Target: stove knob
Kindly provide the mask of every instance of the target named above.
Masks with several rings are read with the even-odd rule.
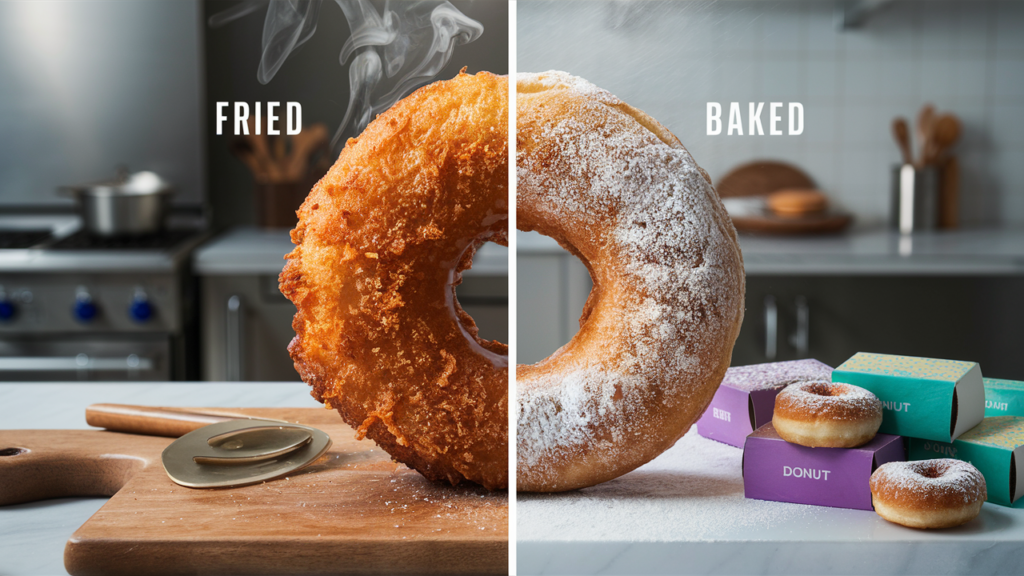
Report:
[[[0,321],[9,321],[16,315],[17,310],[13,302],[9,298],[4,295],[0,295]]]
[[[86,323],[91,322],[98,315],[98,309],[92,299],[91,295],[85,287],[79,287],[76,291],[76,300],[72,310],[72,314],[79,322]]]
[[[139,323],[144,323],[150,320],[153,315],[153,307],[144,291],[137,289],[128,310],[129,316],[135,321]]]

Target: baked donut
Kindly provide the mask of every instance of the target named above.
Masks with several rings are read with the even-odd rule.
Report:
[[[708,178],[674,135],[652,118],[583,79],[555,71],[517,76],[517,225],[520,230],[537,231],[553,238],[587,266],[594,284],[580,319],[580,330],[569,343],[538,364],[517,366],[517,489],[525,491],[555,492],[585,487],[617,477],[653,459],[676,442],[707,408],[730,363],[731,351],[742,321],[745,283],[741,255],[732,224]]]
[[[877,433],[882,421],[882,405],[878,398],[866,389],[848,384],[821,381],[791,384],[776,396],[772,422],[780,437],[791,443],[811,447],[850,448],[860,446],[870,441]]]
[[[808,189],[786,189],[771,193],[767,198],[766,202],[769,209],[777,215],[783,217],[790,217],[797,218],[822,212],[827,208],[828,200],[826,196],[818,190]]]
[[[298,212],[299,222],[290,235],[295,246],[280,277],[280,289],[297,307],[293,325],[296,335],[288,348],[298,373],[312,388],[312,395],[358,430],[357,436],[371,438],[394,458],[434,480],[470,480],[493,490],[508,487],[508,362],[505,344],[478,339],[475,323],[461,308],[454,292],[477,247],[487,240],[507,245],[508,197],[508,79],[484,72],[435,83],[419,89],[373,121],[357,139],[350,139],[327,175],[316,184]]]
[[[870,487],[874,509],[884,519],[894,523],[913,528],[945,528],[957,526],[970,521],[978,515],[987,497],[987,491],[985,479],[978,469],[968,462],[952,459],[935,459],[909,462],[890,462],[879,467],[870,477]]]

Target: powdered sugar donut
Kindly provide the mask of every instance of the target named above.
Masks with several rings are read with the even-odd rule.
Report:
[[[888,521],[912,528],[949,528],[968,522],[978,515],[987,496],[987,489],[984,477],[977,468],[967,462],[953,459],[936,459],[908,462],[890,462],[879,467],[869,479],[873,505],[878,514]]]
[[[585,263],[595,284],[582,313],[580,330],[570,342],[538,364],[517,366],[517,480],[519,490],[552,492],[585,487],[617,477],[651,460],[678,440],[707,407],[728,367],[743,315],[744,273],[734,228],[708,178],[675,136],[649,116],[584,80],[562,72],[518,75],[517,118],[517,227],[549,235]]]
[[[776,396],[772,423],[781,438],[788,442],[810,447],[827,447],[850,448],[860,446],[870,441],[877,433],[882,421],[882,405],[876,396],[866,389],[848,384],[824,382],[807,382],[790,385]]]

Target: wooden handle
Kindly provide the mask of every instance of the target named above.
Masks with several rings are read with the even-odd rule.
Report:
[[[902,159],[904,164],[911,164],[913,160],[911,149],[908,123],[904,118],[896,118],[893,122],[893,130],[894,136],[901,153]]]
[[[155,462],[158,466],[161,452],[170,443],[168,439],[91,430],[0,430],[0,506],[30,502],[52,498],[90,496],[112,496],[138,472]]]
[[[170,437],[179,437],[204,426],[238,418],[246,418],[242,415],[222,415],[177,409],[115,404],[93,404],[86,409],[86,420],[89,425],[108,429],[112,431]]]

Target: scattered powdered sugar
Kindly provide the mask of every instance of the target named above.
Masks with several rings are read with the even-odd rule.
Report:
[[[935,459],[929,460],[902,462],[892,462],[882,465],[872,474],[871,483],[873,492],[884,491],[889,500],[917,499],[928,497],[945,500],[950,498],[967,503],[975,501],[986,493],[985,479],[978,469],[968,462],[954,459]]]
[[[650,542],[683,540],[690,541],[720,541],[748,538],[779,537],[810,524],[822,525],[824,508],[743,498],[742,450],[701,437],[694,426],[676,445],[651,462],[624,476],[589,488],[558,494],[519,494],[517,498],[517,539],[524,541],[607,541]],[[864,512],[828,509],[838,519]]]
[[[571,354],[573,342],[539,365],[549,370],[521,370],[518,378],[518,477],[547,482],[567,460],[587,459],[608,469],[633,467],[647,461],[668,445],[665,437],[683,432],[666,430],[666,413],[674,411],[677,428],[680,412],[695,421],[713,394],[716,376],[742,316],[744,285],[742,262],[731,223],[716,194],[688,152],[676,142],[666,142],[644,126],[645,117],[635,115],[616,97],[584,80],[559,72],[519,75],[519,85],[530,84],[517,101],[519,137],[524,143],[516,157],[520,222],[576,248],[590,266],[595,280],[615,295],[614,310],[598,305],[604,320],[584,337],[600,338],[602,354]],[[530,93],[561,89],[568,112],[549,115],[543,105],[531,105]]]
[[[729,368],[723,380],[722,385],[749,392],[760,390],[765,390],[784,387],[795,383],[817,381],[830,381],[833,369],[827,365],[814,359],[799,360],[767,363],[734,367]]]
[[[880,419],[882,412],[882,404],[872,392],[854,385],[822,381],[792,384],[784,389],[776,398],[776,412],[792,417],[794,413],[828,417],[832,419],[859,419],[869,415],[877,415]]]

